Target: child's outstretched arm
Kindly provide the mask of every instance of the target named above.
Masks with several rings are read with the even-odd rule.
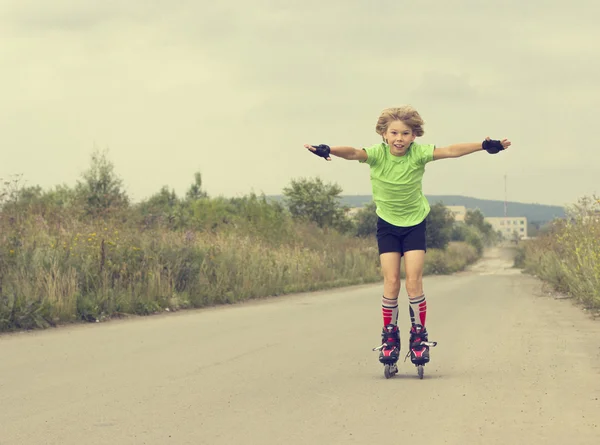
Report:
[[[332,161],[330,155],[332,155],[343,158],[343,159],[365,161],[367,160],[367,154],[365,150],[355,148],[346,146],[336,146],[330,147],[323,144],[314,146],[305,143],[304,147],[318,156],[322,157],[328,161]]]
[[[481,144],[480,142],[474,143],[464,143],[454,144],[444,147],[436,147],[433,154],[433,160],[461,157],[475,152],[484,150],[491,154],[496,154],[501,151],[506,149],[512,144],[508,139],[498,140],[491,140],[488,136]]]

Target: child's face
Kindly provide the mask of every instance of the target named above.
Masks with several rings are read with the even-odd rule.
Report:
[[[415,139],[416,136],[413,133],[411,128],[406,125],[401,121],[392,121],[388,127],[384,135],[384,139],[389,145],[391,154],[397,156],[401,156],[405,155],[410,145]]]

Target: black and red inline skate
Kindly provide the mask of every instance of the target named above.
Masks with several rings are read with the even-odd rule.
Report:
[[[374,349],[373,347],[373,351],[380,351],[379,360],[384,366],[384,374],[387,379],[398,373],[397,362],[400,356],[400,336],[398,326],[393,324],[389,324],[383,328],[381,336],[382,336],[382,344]]]
[[[424,365],[430,361],[429,348],[437,346],[437,342],[429,342],[428,335],[426,328],[419,324],[413,324],[410,330],[409,350],[405,359],[410,356],[412,362],[417,368],[417,372],[420,379],[423,379],[424,373]]]

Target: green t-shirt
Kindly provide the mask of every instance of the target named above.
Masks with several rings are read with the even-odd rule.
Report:
[[[370,174],[373,198],[377,208],[376,212],[378,216],[387,222],[396,226],[407,227],[419,224],[426,218],[430,210],[429,204],[422,191],[422,180],[426,164],[433,160],[434,144],[418,144],[413,142],[404,156],[395,156],[390,153],[388,144],[382,142],[376,145],[364,148],[369,158],[365,161],[370,167]]]

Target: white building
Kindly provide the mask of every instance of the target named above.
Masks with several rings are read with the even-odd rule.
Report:
[[[494,231],[499,232],[506,238],[512,238],[515,232],[519,238],[528,238],[527,229],[527,217],[487,217],[483,219],[492,225]]]

